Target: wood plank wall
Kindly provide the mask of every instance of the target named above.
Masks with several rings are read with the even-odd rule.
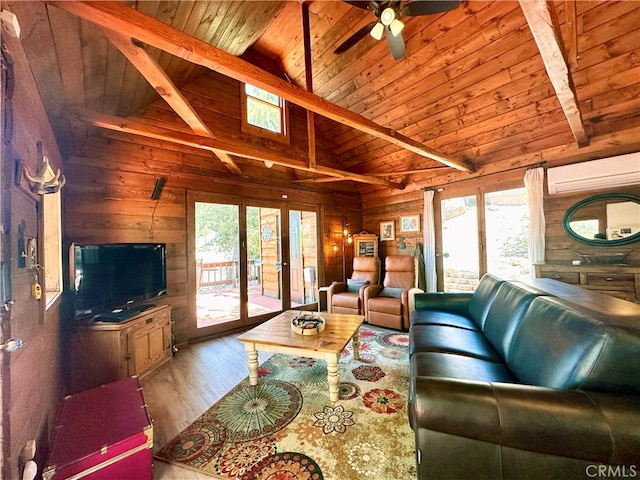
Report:
[[[18,230],[21,223],[25,224],[24,237],[39,239],[39,252],[38,261],[42,262],[43,239],[38,214],[40,199],[28,193],[14,182],[15,161],[19,159],[34,173],[40,165],[35,142],[42,141],[44,153],[49,157],[52,168],[61,168],[62,162],[55,139],[20,42],[4,34],[3,40],[13,60],[15,89],[11,103],[2,101],[2,108],[13,108],[13,135],[2,132],[2,184],[3,192],[2,211],[3,225],[10,217],[10,225],[6,225],[2,241],[9,243],[10,258],[5,259],[11,267],[11,292],[14,302],[11,308],[10,320],[2,325],[4,338],[19,337],[24,341],[24,346],[16,352],[2,354],[3,409],[2,418],[5,442],[3,446],[4,468],[2,478],[21,478],[19,457],[27,441],[33,439],[37,440],[37,463],[43,466],[47,457],[47,445],[57,405],[62,395],[61,381],[60,300],[45,312],[43,300],[36,300],[31,294],[34,277],[33,271],[19,266]]]
[[[333,236],[329,233],[341,230],[342,214],[358,230],[361,226],[361,199],[348,181],[332,185],[295,184],[295,172],[275,167],[267,170],[261,162],[249,161],[240,163],[244,172],[260,173],[252,176],[260,179],[250,182],[243,176],[230,174],[219,161],[205,151],[141,137],[96,129],[79,152],[64,162],[68,183],[65,189],[65,246],[75,242],[165,242],[168,248],[168,296],[163,300],[172,305],[173,331],[179,343],[188,340],[188,319],[187,276],[187,191],[234,195],[259,200],[287,202],[318,207],[321,211],[319,227],[323,238],[318,285],[342,278],[342,256],[333,253]],[[266,140],[253,138],[240,131],[239,83],[212,73],[186,87],[185,94],[214,132],[224,132],[224,136],[267,145],[275,150],[286,148],[290,151],[303,148],[306,143],[305,114],[299,108],[291,107],[291,146],[280,146]],[[181,122],[162,100],[142,112],[145,121],[169,123]],[[166,177],[166,182],[157,202],[149,198],[158,177]],[[330,151],[320,138],[319,154],[324,157],[323,162],[336,163]]]

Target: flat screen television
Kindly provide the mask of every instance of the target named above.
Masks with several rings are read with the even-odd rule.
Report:
[[[145,301],[166,294],[166,245],[159,243],[123,243],[119,244],[73,244],[70,251],[71,285],[75,295],[75,304],[76,316],[119,311],[125,309],[131,309]]]

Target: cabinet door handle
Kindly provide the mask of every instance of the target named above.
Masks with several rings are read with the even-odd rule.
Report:
[[[150,318],[146,319],[145,323],[148,324],[153,322],[153,318]]]
[[[615,280],[611,277],[607,277],[606,280],[606,281],[610,281],[608,282]]]

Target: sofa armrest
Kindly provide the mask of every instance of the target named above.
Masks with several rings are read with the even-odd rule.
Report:
[[[468,381],[446,378],[416,377],[413,404],[415,415],[415,429],[425,429],[468,438],[525,451],[619,465],[637,462],[640,448],[640,399],[637,395],[596,393],[577,390],[559,390],[526,385]]]
[[[428,292],[415,295],[414,301],[415,303],[415,310],[436,310],[455,314],[463,316],[467,315],[469,304],[473,294],[469,293],[437,292]]]
[[[332,304],[333,306],[332,297],[333,295],[339,293],[347,291],[347,284],[344,282],[334,282],[328,287],[327,294],[327,311],[332,313]]]
[[[410,289],[409,289],[407,293],[408,294],[409,316],[415,311],[415,296],[418,294],[425,293],[420,289],[415,287]]]
[[[364,290],[363,301],[364,314],[367,319],[369,318],[368,307],[368,302],[370,298],[375,297],[382,291],[384,287],[378,284],[372,285],[366,285]]]
[[[332,282],[332,284],[328,287],[328,291],[327,293],[328,295],[332,295],[338,293],[347,291],[347,283],[343,282]]]

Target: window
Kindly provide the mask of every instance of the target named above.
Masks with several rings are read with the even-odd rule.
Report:
[[[525,188],[514,189],[485,193],[485,231],[487,266],[486,271],[506,280],[524,280],[529,277],[530,269],[528,250],[529,217],[527,192]]]
[[[289,143],[287,127],[287,109],[284,100],[276,95],[249,84],[244,84],[244,88],[242,91],[242,110],[243,116],[242,129],[245,133],[249,133],[282,142]]]
[[[62,292],[62,249],[61,226],[61,194],[59,192],[43,195],[42,198],[42,220],[44,236],[44,240],[41,245],[41,251],[43,252],[42,263],[43,271],[40,275],[40,283],[44,280],[43,291],[46,301],[46,308],[48,309]],[[54,173],[50,165],[45,176],[45,181],[53,179]]]
[[[528,200],[525,187],[516,189],[487,192],[481,190],[472,195],[442,198],[440,207],[442,254],[439,258],[441,264],[442,290],[446,292],[470,292],[474,290],[483,274],[489,272],[501,278],[511,280],[523,280],[529,278],[530,268],[528,256]]]

